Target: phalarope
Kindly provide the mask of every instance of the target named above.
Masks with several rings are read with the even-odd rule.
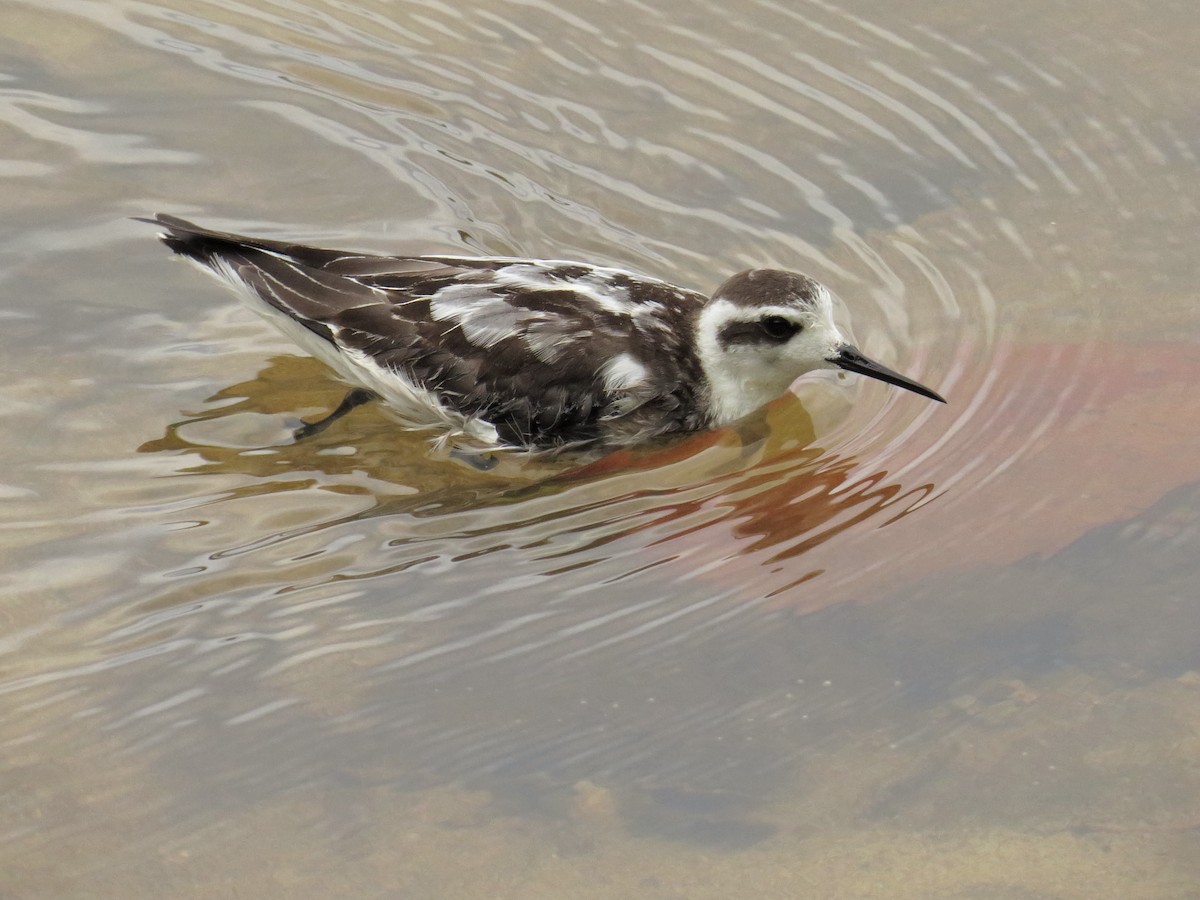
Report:
[[[576,262],[444,255],[386,256],[329,250],[211,230],[169,215],[143,220],[161,226],[166,246],[237,288],[257,311],[354,387],[333,414],[296,432],[312,433],[361,403],[379,397],[410,427],[435,430],[441,439],[483,447],[516,447],[541,450],[585,444],[630,445],[661,435],[722,426],[744,417],[784,393],[799,376],[815,370],[836,369],[863,374],[944,403],[936,392],[870,359],[845,340],[833,320],[831,294],[822,284],[800,273],[756,268],[729,277],[710,297],[632,272]]]

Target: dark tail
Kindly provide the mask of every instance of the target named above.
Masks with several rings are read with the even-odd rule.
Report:
[[[233,233],[206,228],[174,216],[160,213],[153,218],[135,217],[135,220],[160,226],[164,229],[158,236],[174,252],[207,265],[214,256],[228,257],[231,251],[263,250],[286,254],[295,249],[295,245],[284,242],[253,238]]]

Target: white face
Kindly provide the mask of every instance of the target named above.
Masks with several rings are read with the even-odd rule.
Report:
[[[784,393],[799,376],[815,370],[839,368],[831,361],[846,342],[833,321],[831,295],[823,286],[818,286],[813,302],[748,306],[717,297],[705,307],[698,322],[698,349],[708,378],[718,425],[734,421]]]

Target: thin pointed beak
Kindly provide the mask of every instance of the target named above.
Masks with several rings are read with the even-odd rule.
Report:
[[[826,360],[837,367],[849,371],[865,375],[906,389],[942,403],[946,402],[943,397],[932,390],[872,360],[864,355],[853,345],[843,344],[838,349],[836,354]]]

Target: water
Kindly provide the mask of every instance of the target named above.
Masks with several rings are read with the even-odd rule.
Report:
[[[17,896],[769,896],[945,898],[1200,896],[1196,827],[1200,509],[1200,356],[1192,242],[1198,222],[1195,18],[1185,4],[778,4],[535,3],[0,1],[2,365],[0,687],[0,892]],[[288,423],[332,408],[340,386],[211,282],[173,260],[134,217],[163,210],[262,235],[378,251],[507,253],[621,264],[703,291],[750,264],[802,269],[832,286],[863,350],[945,394],[946,407],[861,379],[807,378],[764,415],[720,433],[579,468],[566,461],[481,473],[439,458],[368,405],[314,439],[292,443]]]

